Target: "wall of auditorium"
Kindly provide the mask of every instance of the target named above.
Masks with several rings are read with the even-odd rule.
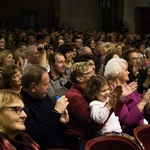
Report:
[[[129,31],[132,33],[136,32],[135,31],[135,11],[136,7],[150,7],[150,0],[124,0],[124,16],[123,14],[124,21],[126,21],[128,28],[129,26]]]
[[[50,0],[1,0],[0,17],[0,19],[6,19],[7,22],[6,23],[7,27],[13,28],[14,27],[27,26],[28,24],[32,27],[34,27],[47,26],[49,21],[49,14],[50,14],[49,10]]]
[[[69,28],[67,27],[75,27],[79,29],[80,30],[82,30],[90,28],[90,29],[94,28],[98,31],[102,30],[102,26],[107,28],[105,29],[109,29],[110,25],[111,26],[113,30],[117,24],[119,19],[121,19],[122,16],[125,21],[126,21],[128,26],[131,33],[134,33],[135,29],[135,8],[138,7],[150,7],[150,0],[122,0],[124,4],[123,9],[121,5],[119,4],[121,0],[110,0],[111,2],[114,1],[118,1],[118,5],[114,4],[113,8],[118,9],[113,15],[114,10],[111,11],[110,16],[113,16],[111,22],[114,24],[110,24],[110,19],[106,19],[108,18],[101,14],[103,10],[100,7],[100,5],[99,0],[43,0],[1,0],[0,19],[6,19],[6,23],[7,27],[11,27],[11,28],[23,26],[23,27],[27,27],[28,26],[37,28],[42,27],[49,26],[49,27],[53,26]],[[120,9],[117,8],[121,7]]]
[[[60,24],[61,26],[66,28],[71,27],[75,27],[82,31],[83,30],[87,29],[91,29],[93,28],[97,30],[99,30],[101,29],[102,11],[100,8],[99,0],[65,0],[61,0],[60,18]]]

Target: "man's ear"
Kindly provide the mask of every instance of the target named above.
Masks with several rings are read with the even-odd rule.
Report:
[[[83,77],[79,76],[75,79],[79,82],[77,83],[82,83],[83,81]]]
[[[35,92],[35,86],[36,86],[34,82],[33,81],[30,85],[31,91],[34,92]]]
[[[54,67],[54,63],[52,62],[50,62],[50,67]]]

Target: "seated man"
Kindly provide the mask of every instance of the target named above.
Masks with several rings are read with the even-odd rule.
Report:
[[[21,94],[23,97],[24,103],[25,105],[28,109],[28,116],[26,122],[25,121],[26,128],[25,132],[29,134],[39,145],[41,149],[42,150],[53,148],[61,148],[61,136],[63,132],[63,130],[65,126],[64,124],[68,122],[69,118],[68,113],[66,109],[68,102],[67,97],[63,96],[56,102],[55,106],[53,105],[51,100],[47,94],[46,95],[48,89],[50,89],[49,80],[49,76],[47,71],[45,68],[38,65],[31,65],[27,67],[24,70],[22,77],[22,87]]]
[[[33,64],[37,64],[46,68],[48,72],[50,69],[48,65],[47,66],[46,50],[44,50],[44,44],[39,44],[38,46],[34,45],[31,45],[27,47],[26,54],[26,59],[27,59],[25,64],[24,67],[24,68],[28,66]]]
[[[65,87],[65,83],[66,84],[68,80],[68,76],[64,74],[66,66],[65,62],[65,58],[62,53],[58,52],[54,52],[54,53],[50,55],[49,59],[50,67],[51,69],[49,73],[50,81],[51,88],[49,89],[47,93],[54,103],[55,99],[56,96],[61,96],[65,94],[69,90]]]

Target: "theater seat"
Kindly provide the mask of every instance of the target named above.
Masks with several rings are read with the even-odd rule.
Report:
[[[138,143],[139,143],[143,150],[150,150],[150,125],[141,125],[143,126],[139,126],[134,129],[134,135]]]
[[[86,143],[85,148],[87,150],[141,150],[140,146],[135,142],[127,138],[122,136],[117,136],[117,135],[115,136],[101,136],[94,138],[90,140]]]

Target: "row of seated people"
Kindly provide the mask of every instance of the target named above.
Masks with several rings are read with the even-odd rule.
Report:
[[[64,44],[55,52],[49,56],[47,61],[47,51],[44,50],[44,44],[39,45],[31,45],[27,47],[26,56],[27,61],[25,67],[22,62],[17,64],[22,67],[17,70],[13,60],[13,55],[11,51],[7,51],[9,55],[1,55],[1,61],[2,73],[1,71],[2,88],[14,90],[21,93],[24,104],[28,109],[28,117],[24,116],[25,124],[26,128],[24,132],[30,135],[39,145],[41,149],[57,148],[63,147],[69,149],[84,149],[84,146],[87,140],[95,136],[109,133],[113,131],[120,134],[125,133],[132,135],[132,131],[136,126],[148,123],[143,113],[144,108],[149,100],[149,89],[146,94],[141,96],[136,90],[139,86],[137,86],[138,81],[127,83],[129,80],[129,76],[128,63],[132,60],[130,54],[127,62],[123,59],[120,56],[117,51],[106,53],[104,58],[105,65],[101,68],[99,68],[102,76],[96,75],[95,77],[95,71],[97,64],[97,60],[103,56],[95,57],[94,49],[92,52],[93,55],[89,54],[83,55],[73,62],[73,48],[68,45]],[[134,51],[137,55],[133,57],[137,64],[133,66],[135,70],[139,71],[141,62],[138,53]],[[147,90],[149,86],[149,74],[146,74],[145,79],[142,84],[143,88],[142,92]],[[104,51],[104,42],[96,42],[96,46],[100,47],[100,51]],[[111,57],[118,56],[118,58],[114,58],[109,61],[105,62],[111,53]],[[20,117],[24,109],[23,105],[21,105],[20,113]],[[121,91],[117,92],[116,87],[118,90],[118,85],[121,86]],[[56,103],[56,95],[60,96],[60,98]],[[18,107],[14,107],[9,109],[15,111]],[[7,105],[5,107],[11,107],[16,105]],[[95,112],[96,108],[97,107],[101,110]],[[1,53],[2,54],[7,50],[2,50]],[[114,89],[112,95],[109,93]],[[38,50],[39,46],[43,50]],[[65,66],[69,62],[68,68]],[[113,113],[109,117],[109,112]],[[5,133],[5,129],[1,131]],[[49,70],[47,66],[47,65],[49,65]],[[8,82],[5,85],[4,82]],[[137,75],[140,74],[136,72]],[[106,121],[104,118],[105,115]]]
[[[47,94],[47,91],[51,88],[49,83],[50,81],[49,75],[46,69],[38,65],[31,65],[25,68],[22,75],[22,86],[21,93],[24,104],[15,101],[15,103],[7,104],[2,107],[3,112],[7,112],[13,115],[15,114],[10,111],[19,112],[19,119],[21,118],[25,121],[19,121],[16,123],[21,124],[22,128],[18,128],[19,132],[24,130],[40,145],[41,149],[55,148],[62,147],[70,149],[84,149],[84,145],[87,140],[95,136],[107,134],[113,132],[127,136],[126,134],[122,134],[122,132],[132,135],[132,131],[136,126],[148,123],[144,117],[143,112],[144,107],[149,100],[149,89],[142,99],[136,90],[137,86],[136,82],[133,82],[127,85],[126,82],[129,80],[127,66],[127,62],[121,58],[113,58],[106,64],[104,74],[105,78],[97,74],[96,76],[91,63],[85,62],[78,62],[73,65],[70,70],[70,82],[73,84],[68,92],[63,96],[54,104]],[[1,132],[5,135],[10,133],[6,130],[10,128],[17,130],[15,125],[11,126],[9,122],[4,122],[6,129],[1,128]],[[28,110],[28,118],[23,111],[25,111],[24,105],[29,109]],[[8,137],[12,140],[11,143],[17,138],[12,137]],[[110,90],[114,88],[113,92],[110,94]],[[108,115],[111,111],[112,115]],[[19,138],[18,140],[23,140]],[[16,135],[18,135],[18,131]]]

